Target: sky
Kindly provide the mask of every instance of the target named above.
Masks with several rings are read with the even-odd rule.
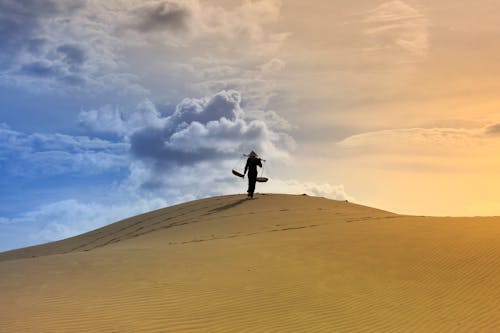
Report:
[[[263,174],[271,181],[257,185],[257,192],[306,194],[350,201],[403,214],[450,216],[500,215],[500,156],[500,79],[500,27],[497,23],[500,12],[497,1],[417,0],[310,0],[106,0],[0,0],[0,251],[42,243],[72,236],[137,214],[202,197],[246,192],[246,182],[231,175],[231,168],[242,168],[242,155],[254,149],[265,160]]]

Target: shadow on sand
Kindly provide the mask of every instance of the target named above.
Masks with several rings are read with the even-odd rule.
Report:
[[[233,208],[249,200],[249,199],[245,198],[244,199],[240,199],[236,201],[230,203],[220,207],[215,208],[211,210],[210,209],[210,213],[214,213],[223,211],[229,209]],[[250,199],[252,200],[257,200],[257,198],[253,198],[255,199]]]

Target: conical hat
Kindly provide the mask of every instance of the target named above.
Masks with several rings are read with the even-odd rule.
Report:
[[[252,150],[249,154],[248,156],[251,157],[257,157],[257,154]]]

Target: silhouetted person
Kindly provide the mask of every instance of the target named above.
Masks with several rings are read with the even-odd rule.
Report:
[[[253,150],[248,156],[244,171],[244,175],[248,172],[248,188],[247,192],[249,198],[253,198],[253,194],[254,194],[257,176],[258,175],[257,166],[262,167],[261,159],[257,157],[257,155]]]

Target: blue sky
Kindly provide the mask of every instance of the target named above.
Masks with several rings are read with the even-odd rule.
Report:
[[[241,155],[253,149],[267,159],[265,171],[272,180],[257,190],[269,192],[304,193],[357,202],[399,212],[419,214],[476,215],[500,214],[496,202],[496,169],[500,162],[493,157],[500,145],[498,141],[498,84],[497,9],[490,1],[481,1],[467,11],[450,0],[432,4],[425,1],[316,1],[306,5],[303,1],[114,0],[108,1],[0,0],[0,231],[0,251],[55,240],[81,233],[129,216],[176,203],[207,196],[245,192],[245,183],[229,174]]]
[[[231,177],[230,169],[242,154],[254,149],[264,156],[275,155],[277,171],[285,163],[295,143],[289,132],[291,125],[270,107],[271,80],[263,77],[283,65],[273,56],[286,36],[280,32],[269,34],[265,29],[266,24],[276,22],[280,4],[276,2],[248,2],[226,8],[196,1],[77,1],[33,0],[20,2],[5,0],[0,2],[0,102],[0,168],[2,175],[0,183],[0,251],[68,237],[132,215],[180,202],[206,196],[244,192],[244,183]],[[343,188],[337,186],[327,189],[340,197],[344,197]],[[291,186],[301,190],[304,185],[292,181]]]

